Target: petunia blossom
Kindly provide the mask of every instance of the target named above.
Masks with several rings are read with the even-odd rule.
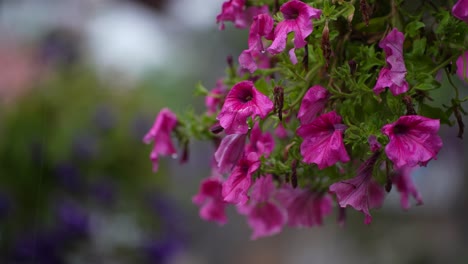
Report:
[[[226,98],[222,109],[217,118],[220,122],[220,124],[225,130],[226,134],[244,134],[248,132],[247,118],[259,116],[264,119],[270,111],[271,112],[273,108],[273,102],[265,95],[259,92],[254,86],[253,82],[249,81],[241,81],[232,87]]]
[[[159,113],[152,127],[148,133],[144,136],[143,141],[147,144],[154,142],[155,144],[153,149],[150,155],[153,165],[153,171],[156,172],[158,171],[159,160],[159,156],[162,155],[168,156],[169,155],[176,155],[176,150],[171,140],[171,133],[177,125],[177,118],[175,114],[171,112],[168,108],[163,108]]]
[[[245,134],[232,134],[230,135],[226,135],[222,140],[217,150],[214,155],[216,161],[218,165],[219,171],[223,173],[232,169],[236,165],[244,150],[245,143],[247,135]]]
[[[267,158],[268,158],[274,148],[274,140],[272,136],[269,132],[262,133],[262,132],[257,122],[252,129],[251,131],[250,140],[249,144],[246,147],[246,153],[255,152],[259,156],[263,155]]]
[[[440,125],[440,121],[437,119],[431,119],[426,117],[415,115],[410,115],[406,116],[401,116],[396,122],[386,125],[382,128],[382,132],[389,137],[390,141],[385,148],[385,152],[390,160],[392,161],[397,170],[406,166],[412,167],[419,164],[424,166],[432,159],[437,159],[437,154],[443,145],[441,138],[437,135]]]
[[[303,161],[307,163],[313,163],[317,164],[319,169],[322,169],[333,165],[339,161],[344,162],[348,162],[350,159],[343,143],[343,134],[346,127],[341,122],[341,117],[334,111],[327,113],[320,116],[308,124],[302,125],[297,129],[297,134],[304,139],[301,145],[301,153],[303,157]]]
[[[384,188],[372,179],[372,171],[379,154],[379,152],[376,152],[358,169],[357,176],[348,180],[341,181],[333,184],[329,187],[330,192],[335,193],[340,207],[344,208],[349,205],[355,209],[365,214],[365,223],[370,224],[372,220],[369,209],[381,207],[384,197]]]
[[[201,218],[208,221],[212,221],[216,222],[221,225],[225,224],[227,222],[227,218],[225,213],[225,209],[227,204],[223,199],[222,194],[222,183],[220,179],[214,178],[207,178],[201,182],[199,193],[192,198],[192,202],[200,206],[200,210],[199,213]]]
[[[252,186],[251,197],[248,204],[237,206],[238,212],[247,216],[247,221],[249,225],[253,230],[251,238],[252,240],[267,236],[271,236],[280,233],[287,220],[287,215],[286,211],[275,198],[276,189],[271,175],[269,175],[258,178]]]
[[[411,177],[411,173],[414,167],[404,167],[398,170],[397,170],[395,174],[392,178],[392,182],[396,185],[398,192],[400,192],[401,207],[405,210],[409,209],[410,205],[409,204],[409,195],[413,196],[416,200],[418,205],[423,204],[422,198],[420,194],[416,188],[413,182]]]
[[[216,83],[216,87],[212,89],[209,93],[205,98],[205,105],[207,109],[207,114],[212,114],[216,112],[222,106],[223,98],[227,90],[227,88],[224,84],[222,79],[219,79]]]
[[[374,135],[370,135],[368,139],[368,141],[370,148],[372,152],[376,152],[380,150],[382,146],[381,145],[378,141],[376,136]]]
[[[456,74],[457,74],[460,79],[463,80],[468,83],[468,51],[466,51],[461,55],[459,56],[456,62],[457,68]],[[467,3],[467,10],[468,8],[468,1]]]
[[[252,18],[259,14],[268,13],[268,6],[264,5],[265,6],[256,6],[246,7],[246,0],[230,0],[223,3],[221,13],[217,15],[216,19],[220,30],[224,30],[225,26],[223,22],[230,21],[234,23],[235,27],[240,28],[246,28],[251,24]]]
[[[387,86],[394,96],[408,91],[409,87],[405,77],[407,72],[403,56],[403,47],[404,37],[403,33],[394,28],[385,38],[380,41],[379,45],[384,51],[386,55],[386,61],[387,65],[380,71],[377,82],[373,89],[373,90],[377,95],[384,91]]]
[[[458,0],[455,4],[452,9],[452,14],[457,18],[465,22],[466,23],[468,23],[468,0]]]
[[[248,49],[243,51],[239,57],[239,64],[242,68],[246,69],[252,73],[258,68],[256,60],[261,54],[265,53],[265,49],[263,43],[262,37],[271,40],[273,39],[273,26],[274,22],[270,15],[266,14],[261,14],[255,17],[250,29],[248,41]]]
[[[228,178],[223,184],[222,191],[222,195],[225,201],[231,203],[244,205],[248,201],[249,197],[247,193],[252,183],[252,174],[257,171],[260,166],[260,161],[258,155],[253,152],[242,158],[238,163]]]
[[[280,10],[283,15],[284,20],[278,23],[274,31],[274,39],[271,46],[266,50],[272,54],[277,54],[282,52],[286,48],[287,34],[294,31],[294,47],[289,51],[290,59],[293,64],[297,64],[297,59],[295,53],[295,49],[304,47],[307,43],[305,39],[312,33],[313,29],[312,19],[319,19],[321,15],[321,10],[313,8],[307,4],[297,0],[291,0],[281,6]]]
[[[287,210],[288,214],[288,225],[294,227],[311,227],[323,224],[323,218],[332,212],[332,201],[330,196],[326,194],[314,192],[310,189],[292,188],[291,185],[284,185],[278,192],[278,198]]]
[[[323,110],[328,99],[330,95],[326,89],[319,85],[314,85],[314,86],[309,88],[309,89],[304,96],[302,100],[300,108],[297,116],[301,123],[302,124],[307,124],[314,120]]]

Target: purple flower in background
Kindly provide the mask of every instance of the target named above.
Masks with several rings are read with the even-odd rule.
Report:
[[[149,240],[144,243],[142,247],[145,254],[148,262],[152,264],[161,264],[168,263],[173,256],[184,247],[183,242],[175,238],[169,237],[161,239],[155,239]]]
[[[220,30],[224,30],[225,27],[224,22],[227,21],[232,21],[237,28],[246,28],[251,24],[252,18],[259,14],[268,13],[268,6],[264,5],[265,6],[256,6],[246,7],[246,0],[230,0],[223,3],[221,12],[216,18]]]
[[[103,178],[91,184],[90,185],[90,194],[94,197],[100,202],[104,205],[109,206],[113,204],[114,204],[116,197],[117,190],[116,189],[116,185],[111,179],[107,178]]]
[[[72,238],[83,237],[88,236],[89,228],[89,220],[87,212],[77,204],[69,201],[66,201],[59,204],[56,212],[58,224],[60,229],[66,237]]]
[[[269,156],[272,152],[274,148],[274,140],[272,136],[269,132],[262,133],[262,132],[259,126],[258,121],[254,126],[251,131],[250,139],[250,143],[246,146],[246,148],[245,152],[248,153],[253,152],[257,153],[258,157],[264,155],[267,159]]]
[[[159,113],[152,127],[148,133],[144,136],[143,141],[147,144],[154,142],[154,146],[152,151],[150,155],[151,160],[153,164],[153,171],[156,172],[158,171],[159,161],[159,156],[162,155],[166,156],[171,155],[176,155],[176,151],[171,139],[171,134],[177,125],[177,118],[175,114],[171,112],[168,108],[163,108]]]
[[[403,52],[404,34],[395,28],[384,38],[380,42],[378,46],[385,50],[387,65],[380,71],[378,79],[376,84],[373,89],[373,90],[377,95],[384,91],[388,86],[393,95],[398,95],[405,92],[409,90],[408,84],[405,79],[407,72],[403,56]]]
[[[273,111],[273,102],[268,97],[257,90],[254,86],[253,82],[249,81],[241,81],[232,87],[231,91],[228,94],[222,109],[217,118],[220,122],[220,124],[225,130],[226,134],[245,134],[248,130],[247,119],[250,117],[255,118],[256,116],[260,116],[260,118],[265,118],[269,112]]]
[[[466,51],[461,55],[459,56],[456,62],[457,68],[456,74],[457,74],[460,79],[466,81],[464,82],[468,83],[468,51]],[[466,9],[468,10],[468,1],[465,2],[467,2],[466,5],[467,5]]]
[[[216,87],[212,89],[205,99],[205,105],[207,109],[207,113],[210,114],[216,113],[222,106],[227,89],[226,85],[223,83],[223,79],[219,79],[216,83]]]
[[[225,201],[231,203],[244,205],[248,201],[249,197],[247,193],[252,183],[252,174],[257,171],[260,166],[260,161],[258,155],[254,152],[252,152],[247,155],[243,157],[238,163],[227,180],[223,184],[222,194]]]
[[[99,147],[97,138],[95,136],[88,134],[84,134],[76,136],[72,143],[72,149],[73,157],[80,160],[91,160],[98,156],[99,151]]]
[[[79,170],[76,165],[69,162],[62,162],[57,165],[55,169],[55,174],[59,181],[62,186],[69,190],[74,191],[79,191],[83,188],[84,184],[84,182],[82,176],[79,171]]]
[[[330,95],[326,89],[319,85],[314,85],[314,86],[309,88],[309,89],[304,96],[297,116],[301,123],[302,124],[307,124],[313,121],[317,116],[317,115],[321,114],[327,102]]]
[[[397,189],[400,194],[401,202],[401,206],[404,210],[408,210],[410,206],[409,203],[409,196],[413,196],[417,203],[415,204],[419,205],[423,204],[422,198],[416,187],[413,182],[411,177],[411,173],[415,167],[403,167],[395,172],[395,174],[392,178],[393,183],[396,185]]]
[[[457,18],[465,22],[466,23],[468,23],[468,0],[458,0],[455,4],[452,9],[452,14]]]
[[[426,117],[415,115],[411,115],[407,116],[401,116],[396,122],[386,125],[382,128],[382,132],[389,137],[390,141],[385,148],[385,152],[394,165],[397,169],[407,166],[412,167],[419,164],[424,166],[432,159],[436,159],[437,155],[443,144],[441,138],[437,135],[440,125],[440,120],[436,119],[431,119]]]
[[[307,4],[297,0],[291,0],[281,6],[280,10],[283,15],[284,20],[278,23],[274,31],[274,39],[271,45],[267,50],[272,54],[277,54],[283,51],[286,47],[287,36],[289,32],[294,32],[294,47],[289,51],[290,59],[293,64],[297,64],[297,59],[295,53],[295,49],[304,47],[307,43],[305,39],[312,33],[313,29],[312,19],[319,19],[321,15],[321,10],[313,8]]]
[[[9,258],[9,263],[23,263],[46,264],[64,264],[66,263],[63,258],[63,250],[64,244],[56,232],[40,230],[36,230],[31,232],[20,235],[16,238],[11,247],[8,258]]]
[[[200,187],[199,193],[192,198],[192,202],[200,206],[200,210],[199,213],[201,218],[208,221],[212,221],[216,222],[221,225],[225,224],[227,222],[227,218],[225,214],[225,209],[227,204],[224,200],[222,194],[222,180],[215,178],[207,178],[202,181]]]

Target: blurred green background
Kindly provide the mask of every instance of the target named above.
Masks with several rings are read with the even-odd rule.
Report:
[[[142,138],[151,126],[158,111],[166,106],[179,113],[190,110],[203,111],[203,98],[193,96],[194,86],[200,81],[207,87],[214,87],[217,79],[223,76],[228,54],[236,58],[247,45],[247,32],[228,27],[225,31],[218,31],[215,19],[223,0],[2,0],[0,7],[0,263],[330,263],[468,263],[468,192],[467,141],[456,138],[457,128],[443,128],[444,147],[437,160],[413,174],[426,205],[412,208],[407,212],[400,211],[398,194],[389,194],[382,209],[373,211],[374,220],[371,226],[365,226],[359,213],[349,211],[347,227],[339,228],[331,216],[323,227],[304,230],[287,229],[280,235],[255,241],[248,240],[250,232],[244,219],[232,208],[228,209],[229,223],[222,227],[199,220],[197,207],[191,203],[191,197],[197,193],[200,180],[209,175],[210,156],[214,149],[210,143],[191,142],[189,163],[181,167],[178,160],[163,157],[158,174],[152,173],[149,157],[151,146],[142,144]],[[449,95],[442,90],[436,99],[440,102],[449,101]],[[468,94],[468,87],[458,80],[453,80],[465,89],[463,95]]]

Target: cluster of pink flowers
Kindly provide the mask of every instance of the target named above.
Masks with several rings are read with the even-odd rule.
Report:
[[[235,205],[239,213],[246,216],[248,224],[253,230],[251,239],[278,234],[285,226],[298,227],[310,227],[323,224],[324,218],[331,214],[334,203],[340,210],[340,222],[344,222],[343,213],[348,206],[365,214],[365,223],[370,224],[372,220],[370,210],[382,206],[385,196],[385,187],[375,176],[375,172],[393,168],[387,180],[394,183],[401,197],[401,207],[406,210],[410,207],[409,196],[413,197],[417,204],[423,204],[422,198],[411,178],[411,171],[419,166],[426,166],[432,159],[436,159],[443,143],[438,134],[441,121],[419,115],[409,111],[392,122],[379,127],[380,135],[369,135],[365,161],[350,155],[351,151],[345,140],[349,122],[339,114],[339,106],[332,101],[333,91],[317,83],[305,91],[298,106],[287,109],[287,117],[282,118],[283,89],[279,88],[270,96],[259,91],[252,80],[242,80],[229,88],[220,80],[206,98],[207,115],[216,116],[216,123],[212,124],[218,140],[213,157],[212,176],[202,181],[198,194],[193,197],[193,202],[200,206],[200,218],[222,224],[227,222],[225,210],[229,204]],[[263,56],[270,58],[284,51],[289,43],[289,57],[293,65],[297,63],[295,50],[307,46],[307,38],[313,31],[312,19],[320,19],[322,11],[298,0],[290,0],[279,8],[284,20],[275,22],[266,6],[259,7],[247,6],[245,0],[228,0],[222,6],[222,11],[216,19],[223,29],[225,21],[231,21],[238,28],[250,28],[248,47],[239,57],[239,66],[254,74]],[[407,93],[410,87],[406,79],[407,72],[404,56],[404,33],[394,28],[380,41],[379,46],[385,54],[385,65],[380,71],[373,90],[377,97],[388,88],[393,97]],[[155,146],[150,156],[157,171],[159,155],[176,155],[171,140],[171,134],[178,124],[176,116],[167,109],[162,109],[153,127],[143,140],[148,143],[154,140]],[[321,172],[330,167],[335,168],[343,174],[342,180],[327,179],[328,186],[315,186],[314,182],[298,179],[299,169],[311,168]],[[457,60],[457,73],[463,80],[468,73],[468,51]],[[466,0],[460,0],[453,8],[453,15],[467,22]],[[290,170],[275,171],[273,156]],[[352,178],[344,178],[344,167],[355,169]],[[297,155],[288,155],[290,149],[297,145]],[[266,119],[273,120],[275,125],[266,125]],[[288,35],[293,32],[292,44],[288,42]],[[282,142],[282,149],[277,149],[278,142]],[[290,134],[288,129],[293,127],[295,131]]]

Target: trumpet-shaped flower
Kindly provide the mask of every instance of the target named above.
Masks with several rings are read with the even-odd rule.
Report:
[[[225,129],[226,134],[244,134],[248,132],[247,118],[259,116],[264,119],[273,108],[273,102],[268,97],[261,93],[256,89],[251,81],[242,81],[233,86],[233,87],[228,94],[222,109],[217,118],[220,121],[220,125]]]
[[[388,86],[393,95],[397,95],[405,92],[409,89],[408,84],[405,79],[407,72],[403,56],[403,48],[404,36],[401,32],[394,28],[384,39],[380,41],[379,45],[384,51],[386,55],[386,59],[387,65],[380,71],[378,79],[376,84],[373,89],[373,90],[377,95],[384,91]]]
[[[437,154],[443,145],[441,138],[437,135],[440,125],[440,121],[436,119],[431,119],[426,117],[415,115],[401,116],[396,122],[386,125],[382,128],[382,132],[389,137],[390,141],[385,148],[385,152],[390,160],[392,161],[397,169],[407,166],[412,167],[419,164],[424,166],[432,159],[436,159]]]
[[[321,10],[313,8],[305,3],[297,0],[291,0],[281,6],[280,10],[283,15],[284,20],[278,23],[274,32],[274,39],[271,45],[267,50],[272,54],[277,54],[283,51],[286,47],[287,36],[289,32],[294,32],[294,48],[289,51],[290,59],[293,64],[297,64],[297,59],[295,53],[295,49],[304,47],[307,43],[305,40],[313,31],[313,25],[311,19],[319,19],[321,15]]]
[[[165,108],[160,111],[157,117],[154,124],[148,133],[144,136],[143,140],[147,145],[153,141],[155,144],[150,156],[153,163],[153,171],[157,173],[158,167],[159,155],[176,155],[176,150],[172,143],[171,138],[171,133],[175,128],[177,124],[177,119],[176,115],[166,108]]]
[[[223,184],[222,191],[222,195],[225,201],[231,203],[244,205],[248,201],[249,197],[247,193],[252,183],[252,175],[260,166],[260,161],[258,155],[253,152],[242,158],[238,163],[228,178]]]
[[[319,85],[315,85],[308,90],[304,96],[297,116],[301,123],[302,124],[307,124],[314,120],[323,110],[327,101],[329,94],[326,89]]]
[[[269,132],[262,133],[262,132],[257,122],[252,129],[251,131],[250,142],[246,147],[246,153],[255,152],[259,156],[263,155],[267,158],[268,158],[274,148],[274,140],[272,136]]]
[[[199,213],[201,218],[208,221],[212,221],[216,222],[221,225],[227,223],[227,218],[225,214],[225,208],[227,204],[223,199],[222,194],[222,183],[220,179],[212,178],[207,178],[201,182],[199,193],[193,197],[192,202],[200,206],[201,206]]]
[[[341,117],[333,111],[322,115],[317,118],[310,123],[305,125],[301,125],[297,131],[297,134],[304,139],[301,145],[301,153],[303,157],[303,161],[307,163],[313,163],[317,164],[319,169],[322,169],[334,165],[337,161],[348,162],[350,159],[346,151],[342,138],[345,127],[341,122]]]
[[[234,23],[235,27],[240,28],[246,28],[251,24],[252,18],[259,14],[268,13],[268,6],[264,5],[265,6],[256,6],[246,7],[246,0],[230,0],[223,3],[221,13],[216,17],[217,23],[220,24],[218,29],[222,30],[225,28],[224,21],[230,21]]]
[[[397,170],[395,174],[392,179],[393,183],[396,185],[398,192],[400,192],[401,203],[401,207],[406,210],[410,208],[409,201],[409,195],[413,196],[416,200],[418,205],[423,204],[422,198],[420,194],[416,188],[413,182],[411,177],[411,173],[414,167],[404,167],[398,170]]]
[[[245,134],[232,134],[230,135],[226,135],[222,140],[215,154],[215,159],[217,162],[219,170],[221,173],[231,170],[236,165],[244,150],[245,143],[247,135]]]

